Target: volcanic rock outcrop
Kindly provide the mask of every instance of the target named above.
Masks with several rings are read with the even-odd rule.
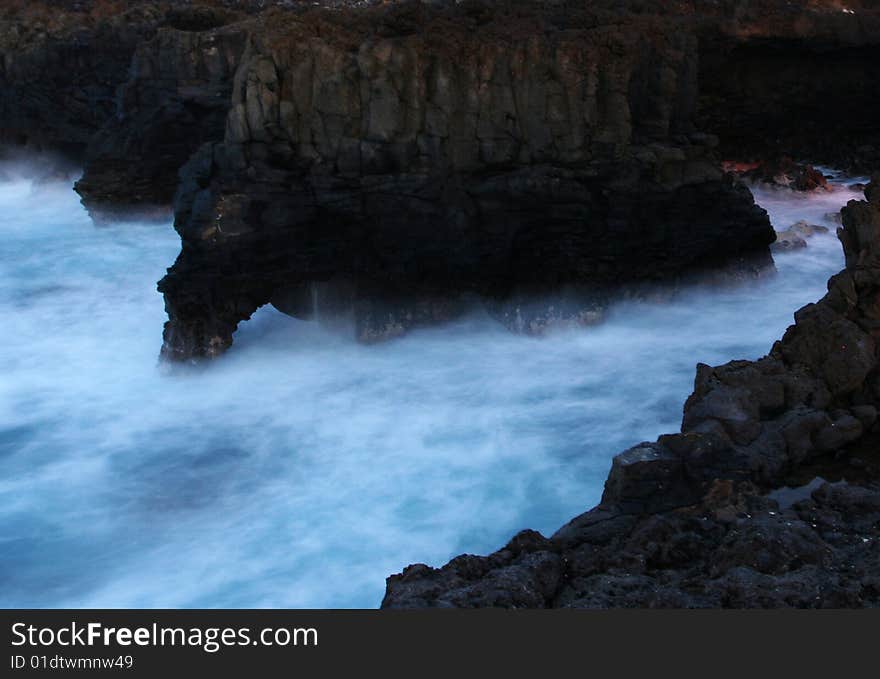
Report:
[[[116,87],[126,79],[131,58],[137,44],[153,34],[158,20],[151,8],[135,8],[128,12],[114,12],[104,15],[70,11],[44,4],[11,1],[0,10],[0,143],[21,145],[64,152],[80,157],[92,137],[114,113]]]
[[[644,2],[622,8],[609,3],[541,9],[530,3],[504,6],[480,3],[427,7],[418,3],[357,14],[269,14],[254,23],[236,77],[225,137],[201,149],[183,170],[175,221],[185,247],[161,285],[169,314],[162,354],[178,359],[217,355],[228,347],[238,323],[267,301],[293,315],[311,317],[317,299],[322,309],[353,314],[360,339],[379,339],[457,314],[470,293],[482,298],[495,316],[516,330],[538,331],[552,321],[592,319],[614,290],[675,279],[689,272],[730,264],[749,272],[768,264],[765,246],[773,237],[748,195],[717,173],[716,136],[700,133],[693,120],[728,137],[718,105],[755,107],[784,93],[791,119],[838,91],[840,69],[848,72],[845,82],[869,91],[878,70],[869,60],[854,67],[851,52],[875,47],[880,31],[876,12],[845,13],[832,3],[754,3],[745,11],[736,3],[682,5]],[[766,84],[758,97],[744,95],[754,76],[747,68],[738,89],[720,90],[727,70],[740,73],[739,51],[769,44],[799,54],[803,45],[824,45],[825,72],[807,91],[797,77],[777,90]],[[767,146],[767,155],[832,149],[815,128],[800,135],[810,143]],[[741,153],[765,142],[764,126],[758,126]]]
[[[229,104],[232,74],[244,40],[234,29],[226,33],[216,28],[247,19],[239,3],[201,3],[196,5],[178,0],[152,0],[133,2],[64,0],[50,3],[13,0],[0,9],[0,143],[36,150],[62,151],[85,168],[76,188],[95,217],[108,212],[169,206],[177,186],[179,168],[205,140],[220,138]]]
[[[551,607],[841,607],[880,606],[880,458],[877,419],[880,390],[877,343],[880,338],[880,184],[877,180],[866,190],[867,201],[851,201],[843,211],[843,228],[838,232],[846,254],[846,269],[829,280],[827,296],[795,313],[795,322],[764,358],[756,361],[735,361],[719,367],[698,366],[694,391],[685,405],[681,432],[633,448],[615,457],[600,505],[566,524],[549,539],[529,530],[518,534],[505,548],[488,557],[460,556],[438,570],[417,564],[388,579],[385,607],[462,606]]]
[[[488,300],[491,311],[513,327],[531,327],[535,319],[522,317],[530,299],[561,290],[590,292],[570,313],[581,316],[609,289],[625,284],[667,280],[687,271],[755,257],[766,266],[773,236],[766,217],[744,189],[723,178],[711,149],[718,140],[697,132],[691,121],[696,101],[697,40],[657,17],[610,19],[575,9],[560,16],[535,10],[509,14],[482,4],[432,8],[414,4],[355,16],[321,13],[264,18],[260,30],[253,31],[236,77],[224,141],[204,146],[183,169],[175,222],[185,247],[161,285],[169,315],[163,352],[170,358],[212,357],[229,346],[236,325],[268,301],[292,313],[307,314],[312,294],[327,295],[335,307],[352,310],[361,339],[378,339],[454,314],[468,292]]]
[[[360,339],[377,340],[456,315],[475,296],[512,329],[534,332],[557,320],[588,322],[615,292],[724,268],[748,275],[768,264],[774,232],[747,190],[720,172],[720,159],[770,161],[785,157],[863,170],[879,166],[880,10],[872,0],[620,1],[377,3],[325,0],[320,7],[288,0],[7,0],[0,9],[0,143],[63,150],[85,166],[77,188],[92,214],[173,205],[182,251],[160,284],[168,313],[162,354],[179,361],[215,356],[230,346],[237,324],[267,302],[296,316],[314,316],[317,308],[353,315]],[[459,557],[441,570],[416,565],[389,580],[385,606],[858,606],[880,602],[877,333],[880,328],[877,183],[845,209],[841,234],[848,261],[822,301],[801,310],[783,339],[762,360],[699,368],[680,433],[638,446],[615,458],[600,506],[574,520],[549,539],[527,530],[491,557]],[[803,189],[822,182],[816,172],[803,174]]]
[[[77,189],[93,215],[167,207],[175,191],[175,224],[182,237],[182,253],[161,284],[169,316],[162,353],[178,360],[216,355],[228,347],[237,324],[266,302],[294,315],[311,316],[317,298],[324,310],[353,314],[362,340],[380,339],[460,313],[469,296],[480,297],[500,320],[517,330],[538,331],[554,320],[590,320],[616,290],[676,279],[691,272],[726,265],[747,273],[768,264],[773,232],[744,189],[734,186],[718,172],[719,142],[722,156],[772,160],[784,154],[857,166],[872,162],[879,70],[871,56],[880,38],[880,13],[868,3],[829,0],[684,2],[598,0],[590,3],[397,2],[387,6],[331,0],[316,8],[310,3],[252,0],[66,0],[50,3],[16,0],[0,11],[0,141],[66,149],[85,164]]]
[[[721,137],[720,152],[726,157],[741,160],[768,160],[786,156],[823,163],[860,173],[874,171],[880,164],[880,133],[875,112],[880,104],[880,65],[876,57],[880,41],[880,6],[872,0],[793,0],[788,2],[723,0],[711,3],[693,2],[700,25],[700,97],[697,119],[699,127]]]
[[[246,23],[236,22],[230,27],[212,25],[227,19],[227,15],[211,13],[192,26],[179,16],[173,24],[160,26],[152,38],[139,44],[133,54],[128,79],[117,92],[117,111],[91,139],[87,148],[84,172],[76,187],[88,206],[99,212],[127,210],[169,205],[178,186],[178,171],[204,142],[222,138],[231,94],[233,76],[244,48]]]

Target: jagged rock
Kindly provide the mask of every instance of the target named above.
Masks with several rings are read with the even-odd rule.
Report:
[[[746,181],[805,192],[814,191],[818,189],[831,190],[826,177],[820,172],[810,165],[797,163],[787,156],[778,159],[774,159],[749,165],[740,174]]]
[[[786,160],[794,156],[876,170],[880,140],[874,118],[880,98],[880,13],[872,3],[849,0],[850,13],[833,0],[680,3],[599,1],[581,9],[529,3],[412,3],[337,13],[346,3],[327,0],[329,9],[256,0],[107,2],[11,0],[0,11],[0,141],[63,150],[86,162],[78,188],[92,207],[162,204],[176,188],[175,225],[183,241],[182,253],[161,284],[169,315],[163,351],[174,359],[218,355],[229,346],[237,324],[266,302],[297,315],[318,315],[318,307],[354,315],[361,339],[376,340],[455,316],[471,293],[483,297],[499,319],[520,330],[540,332],[557,322],[590,322],[615,289],[672,280],[689,272],[729,265],[747,274],[768,263],[767,246],[775,235],[747,191],[719,171],[717,155],[761,162],[752,177],[808,191],[827,185],[821,171]],[[840,235],[848,268],[830,280],[827,296],[797,312],[794,324],[763,360],[699,367],[680,432],[633,448],[615,459],[600,506],[572,520],[549,539],[527,530],[490,557],[461,556],[439,570],[416,565],[389,579],[385,606],[880,606],[880,466],[876,461],[880,309],[880,189],[876,180],[842,211]],[[783,507],[769,491],[846,463],[846,474]],[[529,307],[533,299],[575,290],[558,309]]]
[[[237,24],[195,32],[162,26],[153,38],[140,44],[134,53],[128,80],[119,91],[117,113],[91,139],[86,151],[84,173],[75,186],[92,214],[114,213],[170,204],[177,187],[178,170],[204,142],[222,138],[232,87],[232,78],[243,52],[246,38],[245,24]],[[185,27],[193,24],[178,20]]]
[[[507,326],[537,333],[560,324],[595,322],[613,294],[725,264],[744,276],[771,264],[764,247],[773,235],[745,192],[721,179],[716,153],[777,158],[790,154],[865,165],[880,147],[871,137],[879,87],[873,56],[880,30],[876,7],[843,14],[832,0],[678,3],[599,0],[579,9],[522,1],[500,8],[487,2],[394,3],[391,7],[325,0],[326,8],[299,3],[252,0],[145,0],[130,6],[86,0],[51,2],[7,2],[0,15],[0,115],[3,140],[66,147],[86,162],[78,189],[95,216],[133,208],[159,215],[177,185],[176,219],[184,249],[162,286],[170,316],[165,335],[165,355],[182,359],[217,354],[230,345],[235,325],[266,302],[296,311],[299,291],[329,281],[344,281],[359,336],[372,340],[453,315],[463,297],[476,293]],[[562,306],[531,308],[532,301],[580,285],[592,293]],[[785,170],[801,189],[824,181],[817,171],[797,166]]]
[[[407,5],[348,17],[312,12],[275,22],[268,16],[254,29],[235,78],[224,140],[201,149],[182,170],[175,222],[185,247],[160,287],[169,313],[162,354],[175,360],[212,356],[229,346],[235,326],[263,304],[293,294],[317,281],[348,280],[358,335],[369,340],[397,335],[416,325],[447,317],[464,296],[477,296],[510,328],[539,333],[557,324],[596,322],[609,295],[623,287],[650,284],[728,263],[747,273],[770,264],[767,247],[774,234],[746,190],[720,175],[711,151],[717,140],[692,130],[697,42],[692,35],[661,19],[573,10],[564,19],[530,6],[513,18],[489,5]],[[567,288],[591,290],[575,302],[535,308],[523,300],[546,300]]]
[[[572,520],[547,541],[535,535],[520,554],[502,550],[488,557],[466,557],[470,569],[464,573],[456,559],[438,570],[423,566],[389,578],[383,607],[451,605],[518,605],[526,599],[506,586],[516,583],[540,607],[880,607],[880,469],[875,428],[878,404],[876,326],[865,322],[876,315],[880,281],[880,192],[870,185],[866,201],[851,201],[843,211],[840,234],[847,256],[847,269],[830,280],[828,295],[795,314],[795,322],[767,356],[757,361],[733,361],[720,367],[698,366],[694,391],[685,406],[681,433],[662,437],[655,443],[644,443],[615,457],[600,506]],[[566,568],[553,593],[538,591],[527,565],[544,556],[550,554]],[[815,478],[800,489],[789,488],[791,477]],[[819,475],[838,474],[840,481],[815,484]],[[497,573],[516,573],[516,580],[496,578]],[[492,592],[492,597],[471,598],[471,592]],[[833,468],[852,460],[841,472]],[[782,488],[791,499],[783,501]]]

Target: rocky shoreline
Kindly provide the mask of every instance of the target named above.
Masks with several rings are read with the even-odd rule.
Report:
[[[880,605],[880,455],[877,410],[880,399],[877,342],[880,314],[880,183],[875,179],[863,201],[851,201],[842,211],[840,238],[846,254],[847,268],[829,280],[827,296],[795,313],[795,322],[764,358],[756,361],[735,361],[716,367],[698,365],[694,392],[685,404],[681,433],[662,436],[654,443],[642,443],[614,458],[600,505],[569,522],[548,539],[533,531],[522,531],[502,549],[487,557],[463,555],[438,569],[416,564],[389,578],[383,607],[740,607],[859,607]]]
[[[556,322],[592,322],[613,296],[719,269],[748,276],[772,265],[768,247],[775,237],[764,212],[719,169],[722,157],[770,159],[789,153],[854,168],[874,163],[873,120],[880,75],[867,55],[880,43],[880,12],[856,1],[846,13],[833,2],[669,3],[651,1],[571,3],[495,2],[310,3],[239,0],[147,0],[125,3],[70,0],[60,3],[13,3],[0,14],[1,141],[66,151],[85,165],[77,189],[95,220],[135,212],[141,217],[166,216],[172,204],[183,250],[160,284],[169,318],[164,330],[163,357],[187,361],[219,355],[230,346],[238,324],[267,302],[294,316],[309,317],[315,295],[325,308],[354,318],[356,335],[365,342],[394,337],[415,326],[449,320],[475,297],[512,330],[534,332]],[[834,103],[843,95],[853,102],[844,115]]]
[[[75,188],[96,221],[124,213],[165,217],[172,211],[182,250],[159,284],[167,310],[161,354],[171,361],[216,358],[230,347],[237,325],[266,303],[294,316],[309,317],[318,298],[323,308],[353,318],[358,339],[370,343],[455,317],[474,298],[515,332],[541,332],[549,323],[592,323],[615,294],[719,272],[748,277],[772,266],[769,247],[777,235],[747,189],[722,170],[722,160],[748,161],[771,178],[792,156],[875,173],[880,165],[880,134],[873,115],[880,103],[880,11],[867,1],[775,0],[666,3],[652,0],[572,2],[284,2],[184,0],[14,2],[0,10],[0,144],[59,152],[85,168]],[[385,607],[458,606],[863,606],[880,604],[880,492],[876,445],[879,384],[877,372],[880,194],[876,178],[866,197],[844,208],[840,236],[848,260],[824,299],[797,312],[796,322],[763,360],[698,367],[694,392],[685,406],[681,433],[637,446],[615,458],[602,503],[547,538],[526,530],[490,557],[461,556],[439,570],[418,564],[389,579]],[[797,186],[805,191],[821,186],[821,173],[795,165]]]
[[[723,268],[748,276],[769,265],[773,231],[747,192],[720,173],[720,154],[763,147],[765,132],[754,120],[777,92],[759,82],[760,73],[733,53],[771,46],[786,57],[815,44],[826,73],[807,91],[798,70],[784,88],[789,119],[836,91],[845,68],[847,90],[871,97],[874,70],[852,66],[852,50],[872,49],[880,34],[876,10],[846,14],[820,3],[703,4],[478,2],[326,3],[154,0],[123,4],[72,1],[60,4],[25,3],[6,9],[0,24],[3,140],[63,148],[85,162],[77,189],[96,220],[129,211],[164,216],[171,200],[183,251],[160,284],[168,313],[162,355],[182,361],[215,356],[227,349],[238,324],[267,302],[292,315],[308,316],[313,295],[355,320],[356,333],[364,342],[393,337],[413,326],[450,319],[474,296],[511,329],[533,331],[554,322],[590,322],[615,293]],[[719,126],[724,110],[742,111],[736,130],[757,130],[747,144]],[[820,159],[826,137],[810,133],[790,149]],[[766,147],[769,156],[788,149],[779,142]],[[719,90],[720,84],[735,82],[741,90]],[[736,78],[717,70],[736,67]]]

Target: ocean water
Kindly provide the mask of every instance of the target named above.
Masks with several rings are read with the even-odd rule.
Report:
[[[177,254],[179,242],[170,225],[126,223],[93,226],[67,182],[36,183],[9,172],[0,184],[0,485],[0,607],[375,607],[381,602],[385,577],[416,561],[438,566],[457,554],[492,552],[525,526],[548,533],[597,502],[613,455],[638,442],[677,430],[698,360],[712,364],[762,356],[791,321],[794,310],[824,294],[826,279],[843,266],[842,250],[834,234],[813,236],[807,249],[777,256],[778,275],[733,288],[693,288],[668,301],[618,304],[603,325],[532,338],[513,335],[480,314],[380,345],[361,346],[339,333],[264,308],[238,330],[230,353],[205,369],[168,371],[157,360],[164,310],[154,285]],[[834,192],[806,197],[783,191],[755,191],[779,229],[803,218],[816,223],[858,194],[839,185]]]

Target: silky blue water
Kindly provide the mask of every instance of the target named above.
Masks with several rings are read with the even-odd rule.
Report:
[[[360,346],[347,336],[263,308],[237,332],[231,352],[204,370],[168,371],[156,361],[164,312],[155,284],[176,256],[180,244],[170,225],[126,223],[93,226],[68,185],[9,178],[0,185],[0,471],[0,605],[7,607],[374,607],[381,601],[386,576],[415,561],[437,565],[462,552],[485,553],[501,547],[517,530],[530,526],[548,534],[598,501],[613,454],[677,428],[698,360],[712,364],[763,355],[790,322],[794,310],[824,294],[826,278],[843,266],[840,246],[833,234],[814,236],[806,250],[777,257],[778,275],[738,287],[687,290],[670,301],[619,304],[600,327],[559,332],[540,339],[512,335],[480,314],[377,346]],[[857,193],[839,187],[832,193],[806,197],[786,192],[756,192],[779,229],[801,218],[816,222]]]

